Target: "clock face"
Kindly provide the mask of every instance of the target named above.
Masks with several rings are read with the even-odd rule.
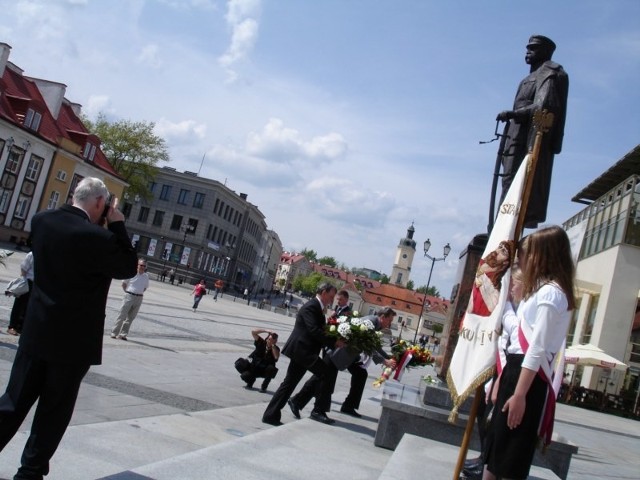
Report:
[[[407,258],[407,254],[406,253],[402,255],[402,258],[406,259]]]

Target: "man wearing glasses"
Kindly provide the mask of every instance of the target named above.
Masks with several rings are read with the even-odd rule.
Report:
[[[120,311],[115,324],[111,332],[111,338],[117,338],[126,341],[129,330],[132,323],[138,313],[142,303],[144,293],[149,285],[149,278],[146,272],[146,262],[143,260],[139,260],[137,266],[137,273],[133,278],[122,281],[122,287],[125,293]]]

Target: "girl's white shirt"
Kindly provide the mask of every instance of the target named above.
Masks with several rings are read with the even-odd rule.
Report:
[[[528,323],[533,333],[529,340],[529,347],[522,364],[523,367],[537,372],[544,360],[547,365],[553,362],[554,356],[561,348],[568,329],[571,317],[566,296],[560,287],[554,283],[543,284],[531,297],[522,301],[515,312],[509,302],[506,306],[503,321],[502,348],[506,348],[507,353],[520,354],[524,353],[519,338],[519,330],[518,326],[522,320]]]

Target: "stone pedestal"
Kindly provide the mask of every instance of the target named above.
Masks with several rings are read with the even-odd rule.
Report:
[[[453,424],[448,421],[451,408],[446,406],[448,394],[445,387],[430,385],[416,387],[389,380],[385,383],[381,403],[382,409],[374,442],[376,446],[395,450],[405,433],[411,434],[455,446],[461,445],[468,416],[465,412],[469,412],[471,399],[467,400],[460,411],[457,424]],[[577,446],[554,433],[552,441],[545,453],[537,450],[532,464],[550,469],[562,479],[566,480],[572,456],[578,450]],[[479,435],[472,433],[469,448],[480,452]],[[422,403],[426,396],[429,403],[437,403],[441,406]]]

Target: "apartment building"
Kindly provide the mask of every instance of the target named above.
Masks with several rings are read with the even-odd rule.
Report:
[[[127,219],[127,228],[140,255],[146,258],[152,273],[172,269],[176,272],[177,281],[192,284],[203,278],[211,282],[215,279],[223,279],[229,288],[255,291],[272,284],[276,266],[274,259],[280,257],[282,246],[276,233],[268,231],[264,216],[257,207],[247,200],[247,194],[235,192],[218,181],[201,177],[193,172],[180,172],[170,167],[162,167],[149,185],[152,196],[148,201],[138,196],[132,198],[125,193],[123,211]]]

